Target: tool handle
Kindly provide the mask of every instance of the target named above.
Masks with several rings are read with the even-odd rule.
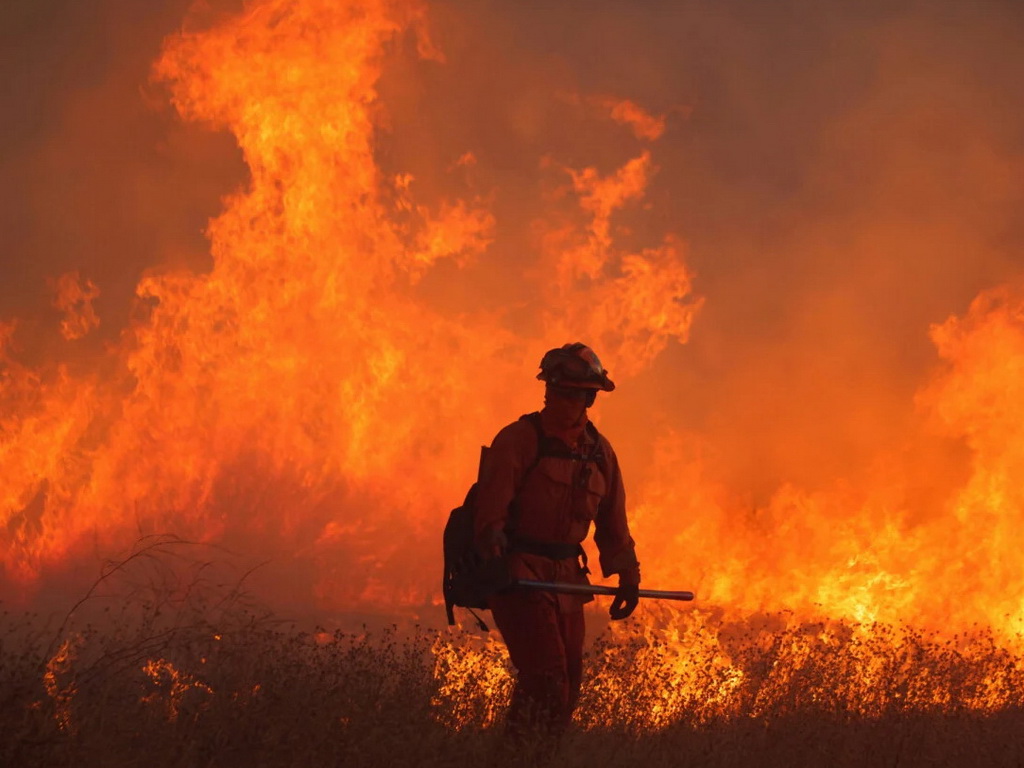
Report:
[[[618,590],[614,587],[599,585],[561,583],[519,579],[514,581],[514,585],[531,589],[556,592],[566,594],[606,595],[612,596],[616,595]],[[641,598],[674,600],[681,601],[691,601],[695,599],[693,591],[674,591],[647,589],[640,589],[638,593]]]

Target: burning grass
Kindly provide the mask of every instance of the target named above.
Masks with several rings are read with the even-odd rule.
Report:
[[[0,656],[0,764],[102,766],[343,765],[530,765],[551,751],[562,765],[985,765],[1021,765],[1024,749],[1019,734],[1024,722],[1024,659],[985,633],[945,638],[906,627],[796,622],[778,614],[733,621],[699,611],[659,617],[663,629],[610,626],[601,631],[587,654],[587,680],[575,727],[559,745],[534,744],[512,749],[502,736],[502,714],[513,682],[499,641],[468,634],[393,626],[355,632],[300,631],[254,609],[237,585],[219,593],[206,578],[209,564],[194,565],[191,578],[170,589],[165,568],[144,549],[131,564],[149,569],[150,581],[113,606],[98,588],[56,627],[36,615],[4,613]]]

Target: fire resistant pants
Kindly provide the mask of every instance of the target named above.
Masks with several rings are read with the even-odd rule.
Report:
[[[513,589],[491,596],[490,605],[495,622],[502,635],[512,662],[518,673],[508,716],[508,728],[512,734],[522,734],[535,731],[559,734],[568,726],[579,697],[582,674],[582,659],[585,628],[582,607],[562,612],[553,596],[542,592]]]

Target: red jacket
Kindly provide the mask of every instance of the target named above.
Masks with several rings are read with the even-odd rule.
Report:
[[[574,557],[555,559],[515,550],[515,537],[522,537],[536,542],[578,544],[586,539],[592,521],[595,526],[594,540],[598,548],[601,571],[605,577],[618,573],[626,580],[639,583],[639,568],[626,517],[624,488],[616,455],[607,439],[599,435],[602,462],[583,460],[596,454],[592,432],[582,428],[558,438],[545,431],[545,440],[555,440],[566,456],[545,456],[530,470],[538,455],[537,430],[528,420],[521,419],[503,428],[485,453],[480,472],[475,529],[477,544],[485,550],[491,530],[507,530],[510,505],[515,497],[514,534],[507,559],[512,577],[575,583],[590,583]],[[575,596],[557,595],[563,609],[579,608],[585,600]]]

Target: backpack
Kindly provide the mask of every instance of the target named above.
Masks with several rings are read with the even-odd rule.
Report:
[[[510,578],[502,558],[483,559],[476,549],[474,520],[479,483],[479,479],[471,485],[462,504],[451,510],[443,535],[444,572],[442,585],[448,624],[455,625],[454,606],[467,608],[483,631],[490,631],[476,611],[488,608],[488,599],[490,595],[510,585]],[[537,436],[537,454],[522,476],[514,498],[510,503],[508,532],[515,528],[516,501],[529,476],[545,456],[566,456],[565,450],[554,449],[542,430],[540,412],[535,412],[519,418],[532,424]],[[593,437],[596,449],[586,460],[594,461],[603,467],[604,459],[599,433],[589,421],[586,427]],[[482,447],[480,465],[482,469],[487,449]]]

